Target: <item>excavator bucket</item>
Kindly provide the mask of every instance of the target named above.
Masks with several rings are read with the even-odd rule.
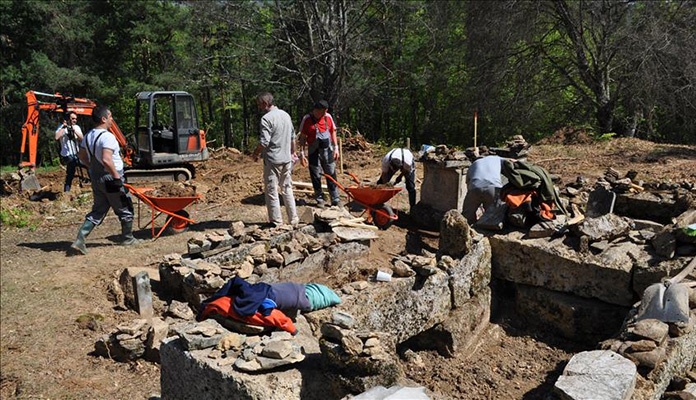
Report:
[[[28,171],[19,171],[20,179],[20,187],[22,191],[29,190],[41,190],[42,187],[39,182],[33,170]]]

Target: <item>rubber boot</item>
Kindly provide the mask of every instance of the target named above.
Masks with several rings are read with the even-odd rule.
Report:
[[[132,231],[133,221],[121,221],[122,233],[122,237],[123,241],[120,244],[125,246],[141,244],[141,240],[137,239],[133,236]]]
[[[96,226],[93,222],[89,220],[85,220],[78,232],[76,240],[72,243],[71,248],[79,252],[85,256],[88,252],[85,242],[87,237]]]

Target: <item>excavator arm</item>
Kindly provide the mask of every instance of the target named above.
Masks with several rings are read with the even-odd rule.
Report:
[[[19,168],[26,168],[35,169],[37,156],[39,129],[39,118],[40,112],[47,112],[67,114],[73,112],[78,115],[92,116],[93,109],[98,105],[93,101],[88,99],[64,96],[59,93],[51,94],[34,91],[28,91],[26,94],[28,111],[26,120],[22,127],[22,139],[20,153],[20,159]],[[128,143],[125,137],[115,121],[109,130],[114,135],[120,146],[123,152],[123,160],[126,165],[131,166],[132,162],[133,149]]]

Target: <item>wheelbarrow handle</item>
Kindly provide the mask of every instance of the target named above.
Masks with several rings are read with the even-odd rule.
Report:
[[[331,175],[324,173],[323,175],[329,180],[331,181],[338,186],[341,190],[345,192],[346,190],[344,186],[340,184],[337,180],[332,177]]]
[[[359,185],[361,184],[361,183],[357,177],[354,174],[347,171],[344,171],[344,174],[349,175],[353,180],[353,181]]]

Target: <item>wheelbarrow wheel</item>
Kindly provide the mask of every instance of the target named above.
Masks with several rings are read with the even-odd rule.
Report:
[[[189,226],[189,222],[185,220],[169,216],[167,220],[171,220],[164,231],[168,234],[178,234],[187,231]],[[173,213],[185,218],[189,218],[189,213],[184,210],[180,210]]]
[[[375,209],[371,211],[371,214],[374,225],[383,230],[388,229],[393,223],[395,214],[393,210],[388,204],[382,204],[375,207]],[[387,214],[389,217],[385,216],[383,213]]]

